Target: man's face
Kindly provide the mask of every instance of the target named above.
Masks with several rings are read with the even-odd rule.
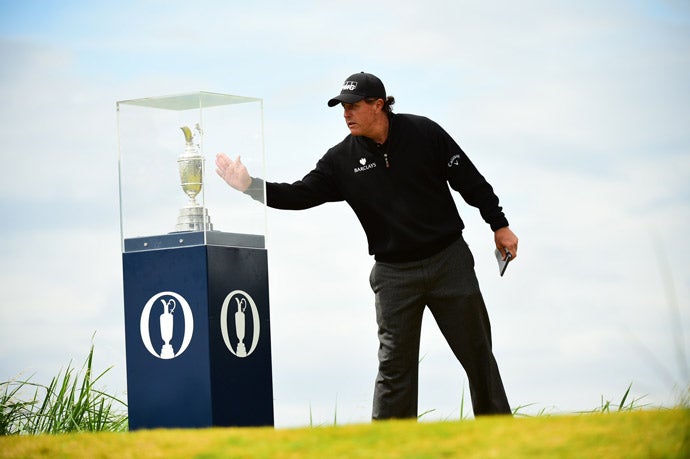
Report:
[[[344,110],[344,117],[351,134],[355,136],[364,136],[371,137],[375,133],[374,128],[376,119],[379,114],[382,103],[379,103],[380,99],[375,102],[368,103],[364,99],[354,103],[342,103]]]

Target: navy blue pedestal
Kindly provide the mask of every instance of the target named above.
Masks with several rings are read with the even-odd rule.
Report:
[[[228,426],[270,426],[274,425],[267,257],[266,249],[255,247],[237,247],[201,244],[196,246],[195,233],[180,233],[171,240],[169,235],[125,241],[123,260],[129,423],[130,429],[153,428]]]

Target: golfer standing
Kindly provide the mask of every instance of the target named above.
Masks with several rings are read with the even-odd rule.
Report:
[[[463,225],[449,187],[458,192],[467,203],[475,207],[494,233],[495,246],[505,256],[508,250],[515,259],[519,240],[511,230],[493,189],[453,139],[436,122],[421,116],[393,113],[394,98],[387,95],[383,83],[374,75],[362,72],[347,77],[338,95],[327,102],[330,107],[341,105],[350,134],[326,153],[303,179],[290,184],[269,182],[250,176],[239,157],[234,161],[221,152],[216,159],[217,173],[232,187],[262,201],[264,186],[267,206],[279,209],[307,209],[327,202],[346,201],[357,216],[366,234],[370,253],[376,259],[369,279],[375,298],[379,345],[379,367],[374,390],[372,419],[415,418],[418,410],[418,361],[423,311],[428,307],[453,352],[468,376],[474,415],[510,414],[510,408],[493,352],[489,318],[475,274],[473,257],[462,236]]]

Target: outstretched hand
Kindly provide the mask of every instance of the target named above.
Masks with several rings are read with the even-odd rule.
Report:
[[[242,164],[240,156],[234,161],[228,157],[225,153],[218,153],[216,157],[216,173],[229,185],[235,189],[243,192],[247,190],[251,184],[252,180],[244,164]]]
[[[509,227],[503,227],[495,231],[494,235],[496,247],[501,253],[504,260],[506,256],[506,249],[511,253],[513,259],[517,257],[517,253],[518,239],[516,235],[511,231]]]

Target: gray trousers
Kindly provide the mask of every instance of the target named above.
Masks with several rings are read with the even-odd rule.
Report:
[[[474,271],[474,259],[465,241],[461,238],[441,252],[421,261],[398,263],[376,262],[370,276],[370,284],[374,291],[379,343],[379,368],[375,386],[372,419],[416,418],[418,407],[418,363],[422,318],[425,307],[429,308],[448,344],[466,372],[469,382],[472,404],[475,416],[486,414],[511,414],[510,408],[492,350],[490,322]]]

